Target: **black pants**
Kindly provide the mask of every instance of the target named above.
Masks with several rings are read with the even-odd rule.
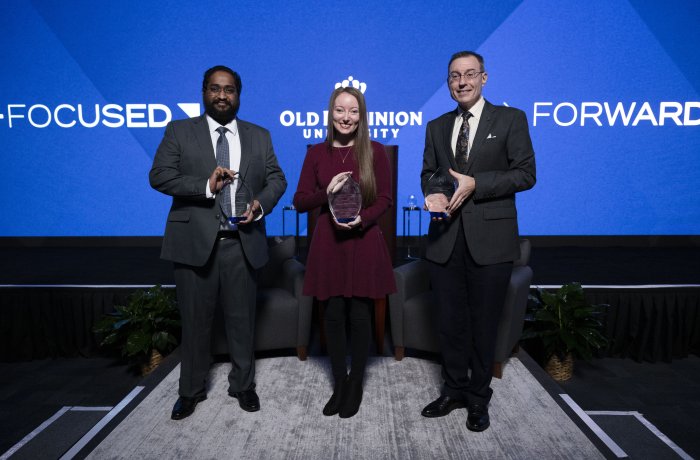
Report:
[[[229,391],[238,393],[253,386],[255,373],[254,342],[256,295],[256,274],[245,258],[239,239],[225,239],[217,242],[207,263],[202,267],[194,267],[182,264],[175,264],[175,276],[178,304],[180,310],[182,325],[181,362],[179,389],[180,396],[193,397],[206,394],[206,382],[211,360],[211,331],[217,302],[222,307],[232,368],[229,374]]]
[[[373,306],[373,300],[366,298],[353,298],[331,297],[327,303],[325,314],[325,325],[328,352],[330,357],[333,376],[336,382],[340,382],[347,375],[346,358],[347,353],[346,320],[349,316],[351,341],[351,367],[350,378],[356,380],[363,379],[369,352],[369,343],[371,335],[371,314]]]
[[[431,280],[438,304],[438,327],[439,347],[443,362],[442,373],[444,384],[442,394],[458,399],[470,404],[488,404],[492,394],[490,387],[495,350],[496,336],[507,288],[512,270],[512,262],[489,265],[478,265],[473,259],[466,245],[464,235],[460,230],[452,255],[446,264],[430,263]]]

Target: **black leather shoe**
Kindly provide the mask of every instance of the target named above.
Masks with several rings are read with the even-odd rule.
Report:
[[[421,414],[426,417],[432,418],[437,417],[442,417],[447,415],[453,410],[466,407],[464,402],[446,395],[441,395],[439,398],[429,404],[422,410]]]
[[[490,426],[490,420],[487,405],[475,404],[470,404],[468,407],[468,415],[466,425],[470,431],[479,432],[486,430]]]
[[[185,418],[193,414],[197,403],[203,401],[207,399],[206,395],[202,396],[196,397],[179,397],[174,406],[171,415],[171,419],[176,420],[180,420]]]
[[[256,393],[254,388],[250,388],[241,392],[229,392],[229,395],[237,399],[241,408],[246,411],[250,412],[254,412],[260,410],[260,403],[258,395]]]
[[[349,379],[346,384],[346,385],[341,402],[339,413],[339,418],[349,418],[354,416],[359,410],[361,404],[363,393],[362,380],[353,379]]]
[[[347,386],[347,377],[340,380],[340,381],[335,384],[333,393],[331,397],[323,409],[323,415],[328,416],[335,415],[339,413],[344,394]]]

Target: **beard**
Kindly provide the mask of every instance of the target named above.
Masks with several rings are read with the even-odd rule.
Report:
[[[204,100],[205,112],[212,118],[221,124],[224,125],[232,121],[236,117],[239,106],[239,102],[232,102],[229,100],[222,101],[218,99],[212,100],[205,98]],[[225,106],[220,106],[221,102],[225,103]]]

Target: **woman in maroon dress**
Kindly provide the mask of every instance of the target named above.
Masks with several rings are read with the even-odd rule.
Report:
[[[391,262],[384,238],[376,220],[392,206],[389,164],[383,145],[370,140],[365,101],[361,92],[351,87],[336,89],[331,95],[328,112],[328,132],[326,141],[311,147],[306,154],[293,204],[300,213],[321,208],[309,249],[303,293],[327,302],[325,313],[325,325],[328,349],[335,384],[332,396],[323,409],[323,415],[339,414],[343,419],[357,414],[362,398],[362,385],[371,335],[371,316],[374,300],[396,291]],[[350,176],[359,183],[362,197],[362,206],[359,214],[352,222],[340,223],[334,218],[328,207],[328,196],[338,191]],[[349,317],[351,340],[351,369],[348,377],[346,363],[346,317]]]

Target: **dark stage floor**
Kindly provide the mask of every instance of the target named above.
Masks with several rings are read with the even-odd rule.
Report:
[[[596,359],[590,362],[576,362],[574,376],[571,380],[560,384],[564,392],[570,395],[579,406],[586,411],[638,412],[647,420],[693,458],[700,458],[700,441],[697,424],[700,419],[700,357],[691,354],[688,358],[674,360],[669,363],[641,363],[630,359],[610,358]],[[625,442],[625,438],[634,438],[630,433],[617,442],[631,458],[680,458],[672,454],[663,445],[666,455],[654,451],[661,443],[657,441],[657,445],[641,442]],[[593,418],[607,432],[613,432],[615,425],[627,425],[628,429],[640,424],[630,423],[629,416],[615,414],[608,416],[607,420],[601,417]],[[611,424],[609,428],[604,423]]]

